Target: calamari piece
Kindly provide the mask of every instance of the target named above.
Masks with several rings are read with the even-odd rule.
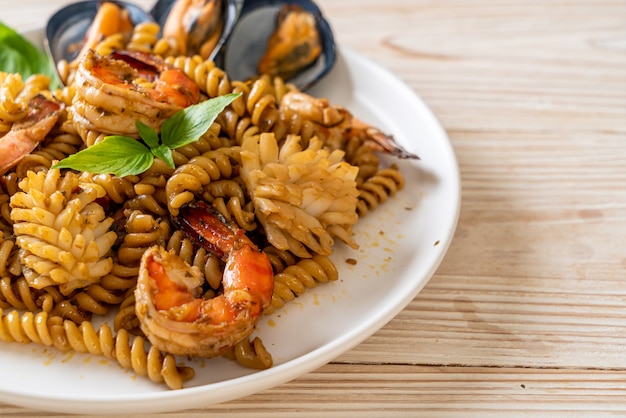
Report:
[[[198,267],[191,267],[175,254],[165,251],[162,247],[154,246],[147,250],[142,257],[137,287],[135,292],[137,317],[146,336],[155,347],[173,354],[204,357],[209,358],[223,354],[252,333],[261,315],[271,302],[273,290],[273,271],[268,257],[255,246],[238,227],[225,221],[220,214],[201,202],[182,207],[175,222],[197,243],[224,260],[226,264],[222,277],[223,293],[210,299],[205,299],[202,294],[203,277]]]
[[[241,152],[242,164],[241,175],[252,198],[256,215],[263,226],[269,241],[277,248],[291,251],[301,257],[310,257],[309,250],[322,255],[331,255],[334,238],[338,238],[354,248],[358,248],[352,234],[352,227],[358,220],[356,209],[359,194],[356,185],[358,168],[343,161],[344,151],[336,150],[331,152],[322,148],[322,141],[315,137],[311,139],[306,149],[301,148],[299,136],[289,135],[280,150],[273,134],[263,134],[244,139]]]
[[[269,39],[266,51],[258,65],[259,74],[267,74],[280,77],[287,80],[294,76],[303,69],[314,63],[322,51],[321,38],[317,28],[315,17],[309,12],[297,5],[286,4],[280,9],[277,20],[277,27]]]
[[[68,172],[62,175],[60,170],[52,169],[46,172],[28,172],[27,176],[19,184],[21,191],[13,195],[10,202],[11,210],[10,214],[24,271],[24,276],[31,287],[38,289],[51,285],[58,285],[62,293],[66,295],[77,289],[98,282],[112,270],[113,262],[110,253],[111,248],[117,238],[117,234],[109,230],[114,219],[106,216],[104,208],[96,201],[107,193],[98,184],[81,181],[76,173]]]

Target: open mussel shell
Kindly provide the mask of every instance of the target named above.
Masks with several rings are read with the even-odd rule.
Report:
[[[88,0],[69,4],[61,8],[51,16],[47,23],[45,31],[44,47],[55,63],[57,63],[62,60],[72,61],[79,52],[87,30],[93,21],[103,1],[97,0]],[[107,0],[108,2],[113,3],[127,10],[131,21],[134,25],[144,22],[154,21],[154,18],[146,11],[134,4],[117,0]]]
[[[314,17],[317,30],[321,37],[322,52],[312,64],[308,65],[288,80],[302,90],[308,89],[327,74],[334,65],[336,57],[336,49],[333,34],[330,26],[317,5],[311,0],[221,0],[223,25],[222,33],[216,46],[208,58],[215,61],[217,65],[225,70],[233,80],[245,80],[253,78],[258,75],[258,65],[267,48],[269,39],[276,28],[279,11],[284,5],[296,5],[309,12]],[[55,63],[65,60],[71,63],[79,52],[87,31],[104,0],[87,0],[70,4],[58,10],[48,21],[45,32],[45,48]],[[144,22],[156,21],[163,27],[173,7],[177,0],[158,0],[149,13],[133,3],[117,0],[106,0],[127,10],[134,25]]]
[[[321,38],[322,51],[318,58],[310,65],[288,80],[302,90],[308,89],[327,74],[334,65],[336,58],[336,47],[332,30],[328,22],[322,14],[318,6],[312,0],[246,0],[238,21],[223,48],[217,56],[216,63],[226,71],[231,79],[242,80],[252,78],[258,74],[258,64],[266,50],[268,41],[275,29],[278,15],[281,8],[286,4],[297,5],[309,12],[314,16],[317,28]]]
[[[245,1],[243,0],[222,0],[222,13],[223,27],[221,36],[213,51],[207,58],[211,60],[214,60],[219,52],[223,49],[224,45],[229,37],[239,18]],[[163,28],[174,5],[178,0],[158,0],[153,7],[150,12],[156,21]]]

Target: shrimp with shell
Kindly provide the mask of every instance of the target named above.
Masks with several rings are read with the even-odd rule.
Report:
[[[124,135],[134,137],[139,135],[136,125],[137,120],[158,131],[163,122],[179,110],[200,102],[200,91],[198,86],[181,70],[171,66],[156,56],[142,52],[130,51],[115,51],[106,57],[89,50],[79,65],[76,75],[76,94],[70,108],[74,121],[87,129],[115,135]]]
[[[237,226],[226,221],[219,213],[200,201],[182,208],[174,222],[198,244],[220,257],[225,263],[222,281],[223,293],[207,300],[203,296],[202,284],[204,280],[198,268],[189,266],[179,257],[158,246],[148,249],[142,257],[136,292],[136,313],[144,333],[153,345],[172,354],[205,357],[215,357],[223,354],[252,333],[262,313],[270,304],[273,291],[273,270],[268,258]]]
[[[331,105],[327,98],[317,98],[299,91],[292,91],[285,94],[281,99],[279,107],[283,119],[288,120],[297,115],[316,124],[326,137],[326,144],[333,149],[343,149],[346,140],[355,137],[359,139],[366,145],[375,151],[380,152],[404,159],[419,159],[419,157],[400,146],[391,135],[354,117],[348,110],[340,106]]]

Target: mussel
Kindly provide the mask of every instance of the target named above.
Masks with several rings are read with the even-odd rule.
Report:
[[[107,19],[116,22],[99,25],[112,33],[145,22],[158,22],[162,30],[160,36],[172,40],[179,48],[180,53],[186,55],[198,55],[214,61],[230,75],[231,79],[244,80],[263,74],[282,77],[302,90],[308,89],[323,77],[334,65],[336,52],[333,34],[330,26],[313,0],[158,0],[149,12],[133,4],[120,0],[89,0],[70,4],[57,11],[48,21],[45,33],[45,47],[54,62],[71,62],[80,58],[80,54],[90,47],[90,43],[103,38],[107,33],[94,33],[93,22]],[[110,15],[104,16],[103,6],[110,9]]]
[[[60,9],[51,16],[46,25],[44,37],[44,48],[55,64],[64,59],[67,63],[76,60],[85,48],[100,40],[109,34],[126,32],[130,36],[129,30],[135,25],[140,23],[154,21],[153,16],[135,4],[117,0],[108,0],[106,4],[107,10],[102,11],[102,7],[105,3],[101,1],[86,0],[70,4]],[[101,27],[104,31],[98,35],[93,29],[97,26]],[[100,10],[100,22],[93,22]],[[91,31],[93,39],[89,39]]]
[[[267,73],[283,77],[303,90],[308,89],[328,73],[335,63],[336,49],[332,29],[316,4],[309,0],[290,1],[272,0],[246,0],[240,17],[224,48],[221,52],[223,61],[219,63],[233,79],[247,79],[259,73]]]
[[[160,25],[162,29],[162,36],[172,38],[180,45],[182,55],[200,55],[204,58],[214,60],[223,48],[240,16],[245,0],[158,0],[149,13]]]

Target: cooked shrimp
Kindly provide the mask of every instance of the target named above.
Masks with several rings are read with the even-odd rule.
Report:
[[[268,257],[255,246],[240,229],[223,221],[217,213],[207,209],[206,205],[198,204],[182,208],[177,223],[199,243],[223,259],[226,263],[222,280],[223,293],[211,299],[202,298],[202,285],[204,280],[198,268],[189,266],[182,259],[158,246],[150,248],[142,257],[139,277],[135,293],[136,301],[136,314],[140,321],[142,330],[153,345],[162,350],[179,355],[210,357],[221,355],[252,333],[264,309],[270,305],[273,289],[273,272]]]
[[[155,56],[141,52],[117,51],[108,56],[102,56],[90,50],[81,62],[76,74],[76,94],[70,109],[74,115],[74,120],[88,129],[110,134],[124,135],[137,137],[136,119],[158,131],[162,123],[180,109],[199,102],[200,98],[200,91],[197,85],[180,70],[169,65]]]
[[[63,108],[62,104],[56,101],[50,100],[41,95],[37,95],[28,102],[29,111],[27,116],[22,120],[13,124],[11,130],[0,138],[0,175],[6,172],[15,165],[23,158],[29,154],[42,142],[58,121],[59,115]]]
[[[316,98],[305,93],[296,91],[292,91],[284,95],[281,100],[279,110],[285,120],[290,120],[294,114],[317,124],[326,134],[326,143],[335,149],[344,148],[343,144],[348,139],[353,137],[360,138],[363,142],[374,150],[405,159],[419,159],[418,156],[406,150],[396,143],[392,135],[387,134],[376,128],[356,118],[345,108],[338,106],[331,106],[327,98]]]

